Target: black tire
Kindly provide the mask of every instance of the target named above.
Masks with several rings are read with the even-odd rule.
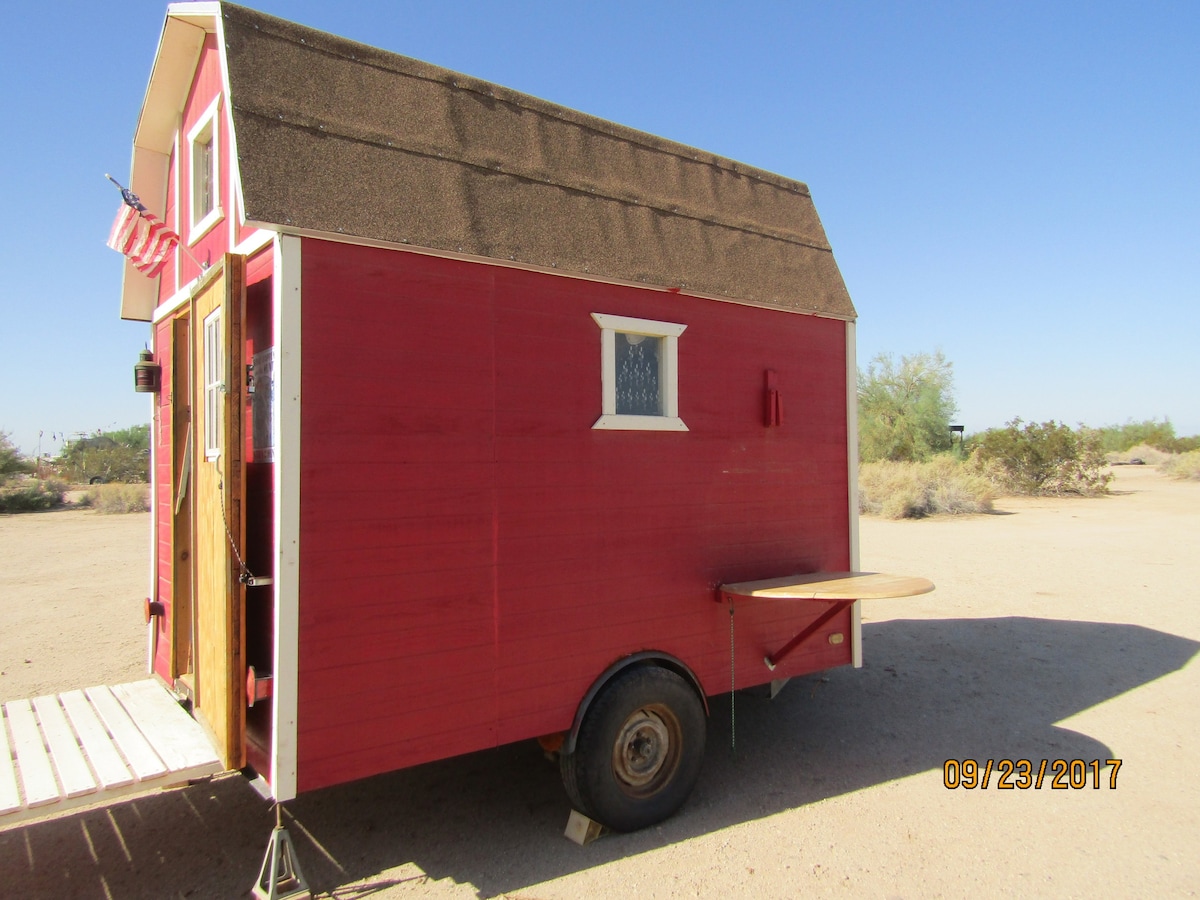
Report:
[[[617,832],[633,831],[660,822],[675,813],[688,797],[701,772],[706,738],[706,721],[702,702],[689,683],[675,672],[655,666],[640,666],[620,671],[597,695],[581,723],[573,753],[560,755],[560,765],[564,786],[577,809]]]
[[[91,485],[95,485],[107,483],[105,477],[101,475],[97,475],[90,478],[88,483]]]

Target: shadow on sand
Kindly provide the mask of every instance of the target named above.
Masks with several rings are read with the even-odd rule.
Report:
[[[679,815],[655,828],[628,835],[613,835],[581,849],[561,837],[569,809],[556,772],[533,741],[464,756],[301,796],[286,805],[296,821],[287,821],[311,887],[339,898],[364,897],[420,876],[472,884],[482,897],[490,897],[826,798],[941,767],[947,758],[1106,759],[1114,754],[1100,740],[1056,726],[1055,722],[1183,668],[1200,647],[1197,642],[1138,626],[1011,617],[991,619],[898,620],[864,626],[868,666],[795,679],[774,702],[750,693],[736,695],[736,754],[730,750],[730,698],[712,699],[707,758],[700,785]],[[0,832],[0,869],[9,895],[91,897],[244,896],[255,879],[273,820],[270,809],[238,776]],[[392,880],[378,874],[408,865],[416,866]]]

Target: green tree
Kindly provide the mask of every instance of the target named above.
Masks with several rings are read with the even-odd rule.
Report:
[[[862,462],[887,461],[920,461],[951,448],[950,422],[958,410],[953,395],[953,364],[938,351],[904,356],[897,363],[890,354],[878,354],[858,377],[859,450]]]
[[[110,439],[120,446],[141,451],[149,451],[149,434],[150,428],[149,424],[140,424],[114,431],[109,431],[103,436]]]
[[[12,443],[7,432],[0,431],[0,485],[13,475],[33,472],[33,466],[21,455],[19,451]]]
[[[148,425],[139,425],[105,434],[99,432],[76,441],[64,448],[57,465],[64,476],[75,483],[93,483],[116,482],[141,483],[149,480]]]

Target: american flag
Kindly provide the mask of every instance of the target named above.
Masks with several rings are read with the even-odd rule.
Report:
[[[107,245],[126,256],[139,271],[150,277],[158,275],[168,260],[172,250],[179,242],[179,236],[169,228],[143,205],[138,196],[128,189],[121,188],[123,202],[114,222]]]

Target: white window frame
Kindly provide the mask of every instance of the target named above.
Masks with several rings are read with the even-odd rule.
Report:
[[[223,399],[225,391],[225,366],[221,308],[219,307],[204,318],[203,325],[204,380],[204,422],[203,435],[206,460],[216,460],[221,456],[223,441]]]
[[[188,133],[187,140],[189,167],[188,171],[189,223],[188,244],[195,243],[224,218],[221,204],[219,119],[220,99],[218,95]],[[212,204],[211,209],[201,212],[196,207],[200,184],[198,177],[200,173],[198,149],[206,143],[212,143],[208,169]]]
[[[602,416],[593,424],[592,429],[687,432],[688,428],[678,414],[678,339],[687,325],[598,313],[591,314],[601,331]],[[663,339],[663,352],[660,361],[659,381],[663,404],[663,415],[617,415],[616,410],[616,337],[617,333],[641,335]]]

